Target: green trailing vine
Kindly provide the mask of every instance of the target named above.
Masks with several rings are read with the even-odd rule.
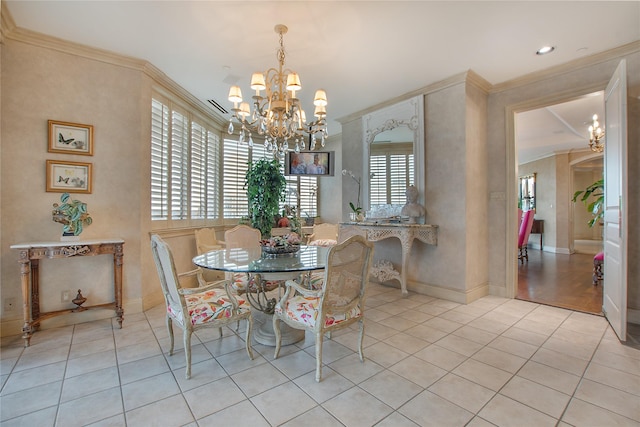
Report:
[[[261,159],[255,162],[250,162],[246,175],[245,186],[249,204],[249,219],[251,226],[261,231],[263,239],[270,237],[271,230],[274,225],[275,218],[279,213],[279,203],[285,200],[286,179],[280,171],[280,164],[278,160],[274,159],[270,160],[265,159]]]
[[[60,198],[61,204],[55,203],[53,205],[54,209],[52,212],[53,221],[63,224],[63,233],[77,235],[81,234],[83,230],[83,226],[92,224],[92,219],[87,211],[87,204],[71,198],[69,193],[63,193]]]

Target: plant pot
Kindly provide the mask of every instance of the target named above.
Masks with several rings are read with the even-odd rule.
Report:
[[[61,237],[61,241],[78,241],[80,240],[80,236],[73,233],[71,233],[63,232],[63,234]]]

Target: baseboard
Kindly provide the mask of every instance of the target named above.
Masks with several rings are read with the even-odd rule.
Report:
[[[465,291],[427,284],[409,280],[407,284],[407,289],[413,292],[462,304],[467,304],[489,294],[489,287],[488,283],[484,283],[473,288]]]

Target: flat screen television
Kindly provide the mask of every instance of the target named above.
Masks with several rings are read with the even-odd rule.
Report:
[[[306,152],[287,152],[285,156],[285,175],[290,176],[334,176],[335,151],[308,151]]]

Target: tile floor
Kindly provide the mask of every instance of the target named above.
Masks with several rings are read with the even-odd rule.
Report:
[[[29,348],[23,348],[20,336],[3,338],[1,349],[0,425],[5,426],[238,426],[519,426],[640,426],[640,346],[636,337],[622,346],[603,317],[499,297],[485,297],[466,306],[417,294],[401,299],[399,290],[372,284],[369,289],[366,315],[365,364],[359,361],[356,350],[357,330],[343,330],[324,344],[323,382],[315,383],[314,338],[283,348],[279,359],[273,360],[273,348],[254,344],[255,360],[249,360],[243,348],[242,330],[226,329],[221,340],[216,331],[200,333],[193,340],[193,372],[191,380],[184,380],[184,354],[181,349],[170,358],[162,306],[141,314],[125,316],[124,329],[112,328],[114,321],[104,320],[36,332]],[[176,329],[178,347],[182,334]]]

